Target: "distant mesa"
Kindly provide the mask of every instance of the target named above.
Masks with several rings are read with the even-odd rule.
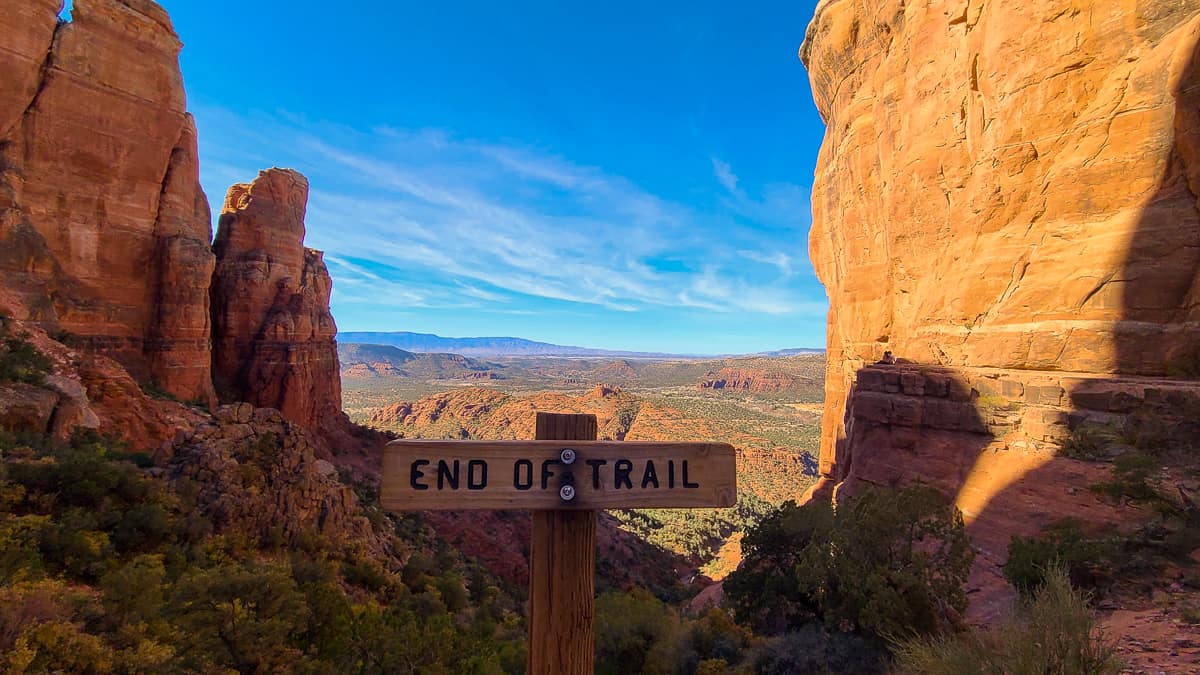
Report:
[[[402,377],[422,379],[432,379],[497,380],[504,379],[502,372],[506,366],[470,358],[459,354],[445,353],[414,353],[387,345],[352,343],[338,343],[338,354],[343,377],[359,378],[382,377]]]
[[[772,394],[799,391],[813,384],[813,378],[789,373],[779,370],[763,368],[736,368],[730,367],[707,373],[697,386],[699,390],[734,391],[755,394]]]
[[[823,354],[827,351],[823,348],[790,348],[763,352],[757,352],[749,356],[770,357],[785,357],[815,354]]]

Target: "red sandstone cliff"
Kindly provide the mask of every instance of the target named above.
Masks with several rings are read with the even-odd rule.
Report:
[[[1135,425],[1147,419],[1167,433],[1188,433],[1200,398],[1200,338],[1200,5],[1159,0],[1135,3],[1007,2],[907,3],[900,0],[823,0],[801,50],[827,130],[816,167],[810,251],[830,298],[826,397],[818,493],[923,479],[954,494],[994,575],[1010,534],[1035,534],[1046,522],[1072,514],[1094,522],[1115,522],[1125,515],[1100,508],[1085,487],[1107,471],[1056,455],[1062,440],[1086,423]],[[870,367],[887,350],[900,359],[902,365]]]
[[[801,50],[827,130],[818,160],[813,200],[812,259],[829,295],[827,396],[822,465],[825,474],[837,476],[845,399],[855,371],[888,351],[916,362],[958,367],[1160,376],[1194,355],[1200,328],[1200,214],[1196,200],[1200,189],[1200,88],[1196,88],[1200,9],[1193,3],[1161,2],[1081,4],[1057,0],[1034,3],[905,3],[900,0],[822,1]]]
[[[154,389],[210,408],[215,403],[214,378],[224,399],[278,408],[288,420],[313,430],[328,443],[343,440],[350,428],[341,411],[334,323],[328,309],[331,282],[319,252],[303,247],[306,179],[292,171],[270,170],[253,183],[231,188],[214,247],[207,201],[199,185],[196,128],[188,112],[178,60],[181,44],[165,11],[151,0],[77,0],[69,23],[58,20],[59,0],[11,0],[0,5],[0,201],[0,314],[18,319],[23,329],[70,344],[57,374],[82,384],[102,430],[124,436],[140,447],[155,447],[191,419],[183,406],[151,400],[142,392]]]
[[[152,382],[180,398],[211,400],[207,290],[213,263],[208,205],[199,185],[194,123],[185,110],[185,96],[177,60],[181,45],[165,12],[150,1],[81,0],[74,5],[72,23],[57,22],[58,0],[17,0],[0,6],[0,23],[6,27],[0,41],[0,273],[10,294],[18,299],[7,310],[52,332],[65,331],[91,351],[115,357],[138,381]]]
[[[279,409],[287,420],[322,431],[330,431],[349,425],[341,411],[340,379],[335,335],[337,330],[328,306],[332,283],[319,251],[303,247],[304,217],[308,191],[308,181],[295,170],[273,169],[261,172],[252,183],[232,185],[225,200],[214,245],[217,261],[211,289],[213,321],[213,377],[222,399],[246,401],[259,406]]]

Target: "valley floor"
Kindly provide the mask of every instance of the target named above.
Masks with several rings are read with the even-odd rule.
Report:
[[[596,413],[602,439],[728,442],[738,449],[739,505],[737,509],[688,511],[654,510],[614,513],[622,527],[689,560],[707,576],[719,580],[740,561],[739,538],[745,527],[772,506],[800,497],[815,479],[820,427],[822,354],[775,358],[663,361],[620,359],[517,358],[482,360],[447,354],[415,354],[373,345],[347,345],[342,352],[344,410],[357,422],[407,437],[448,438],[531,438],[533,411]]]

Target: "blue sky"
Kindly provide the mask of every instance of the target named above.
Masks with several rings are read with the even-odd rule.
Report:
[[[307,174],[311,187],[307,245],[324,250],[334,281],[333,312],[341,330],[407,330],[453,336],[508,335],[582,346],[694,353],[731,353],[823,344],[826,299],[808,260],[809,194],[822,125],[811,101],[806,73],[796,55],[815,0],[757,3],[701,2],[380,2],[295,0],[287,3],[165,0],[185,47],[181,58],[190,105],[199,126],[202,182],[216,213],[229,184],[251,180],[261,167],[288,166]]]

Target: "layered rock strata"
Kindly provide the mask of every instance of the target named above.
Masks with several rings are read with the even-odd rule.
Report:
[[[182,46],[165,11],[151,0],[77,0],[69,22],[58,18],[60,0],[12,0],[0,10],[0,170],[0,316],[14,317],[33,332],[52,335],[78,353],[72,364],[58,372],[80,381],[104,429],[128,437],[142,447],[154,447],[190,414],[183,407],[161,405],[162,395],[211,408],[216,404],[214,376],[226,400],[279,408],[287,419],[310,428],[332,445],[347,437],[349,426],[341,411],[334,324],[328,308],[331,282],[319,252],[303,247],[306,180],[294,171],[271,170],[251,184],[234,186],[228,198],[214,254],[209,206],[199,183],[196,127],[188,112],[178,58]],[[154,392],[160,399],[152,402],[142,392]]]
[[[759,394],[772,394],[792,391],[798,389],[805,383],[812,383],[813,379],[780,372],[774,372],[763,369],[723,368],[714,373],[710,371],[696,386],[701,390],[727,390]]]
[[[218,260],[211,288],[213,319],[213,378],[223,399],[247,401],[257,406],[279,409],[289,421],[323,430],[344,424],[334,321],[329,309],[332,282],[320,252],[303,246],[308,183],[301,174],[284,168],[261,172],[252,183],[235,185],[229,189],[219,222],[214,248]]]
[[[163,9],[145,0],[80,0],[74,4],[71,23],[57,20],[58,0],[17,0],[0,7],[0,23],[6,27],[0,43],[0,273],[21,301],[9,310],[47,330],[67,333],[91,350],[116,358],[139,382],[151,382],[179,398],[211,400],[207,290],[213,262],[208,206],[199,184],[194,122],[185,111],[185,96],[177,58],[182,45]]]
[[[846,403],[855,372],[890,351],[902,359],[940,366],[1147,376],[1194,373],[1200,329],[1200,126],[1200,89],[1197,71],[1200,6],[1163,0],[1099,5],[1059,0],[1035,3],[906,3],[899,0],[825,0],[820,5],[801,50],[827,130],[818,160],[813,199],[812,259],[830,297],[826,412],[823,424],[821,473],[839,481],[858,446],[846,440]]]

